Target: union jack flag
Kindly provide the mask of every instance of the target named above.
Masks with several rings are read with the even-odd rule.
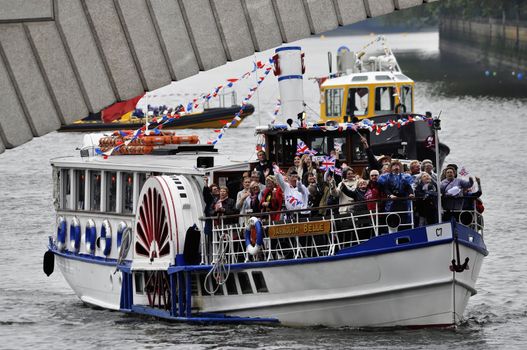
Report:
[[[320,169],[325,171],[328,170],[335,171],[336,160],[335,157],[329,156],[324,156],[324,157],[321,163]]]
[[[310,154],[310,150],[308,147],[303,141],[299,141],[297,145],[297,150],[296,155],[306,154]]]
[[[462,166],[459,172],[459,175],[463,177],[465,177],[469,175],[469,173],[467,169],[463,166]]]
[[[286,198],[287,202],[288,202],[293,206],[301,206],[303,202],[293,196],[288,196],[288,198]]]

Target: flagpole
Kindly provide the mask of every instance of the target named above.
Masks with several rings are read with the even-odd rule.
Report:
[[[441,130],[441,122],[439,116],[433,117],[433,122],[432,127],[434,131],[435,147],[436,172],[437,176],[437,199],[438,219],[438,223],[442,222],[441,221],[442,215],[441,194],[440,185],[440,180],[441,168],[440,163],[439,146],[438,131]]]

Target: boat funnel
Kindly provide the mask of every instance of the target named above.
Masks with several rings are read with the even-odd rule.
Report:
[[[278,79],[282,114],[285,120],[291,119],[296,120],[299,114],[304,113],[303,79],[303,75],[305,71],[303,60],[303,54],[300,46],[288,46],[277,48],[274,57],[275,73]]]
[[[386,221],[388,228],[389,233],[393,233],[398,231],[398,227],[399,227],[401,223],[401,219],[399,215],[397,214],[391,213],[386,217]]]

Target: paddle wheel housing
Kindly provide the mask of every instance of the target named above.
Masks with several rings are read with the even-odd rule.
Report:
[[[176,175],[174,176],[153,176],[146,181],[141,191],[137,208],[134,235],[134,252],[133,267],[137,269],[153,270],[166,268],[171,265],[175,265],[177,256],[183,254],[186,230],[195,224],[201,226],[199,218],[203,211],[201,192],[197,182],[191,182],[186,176]]]

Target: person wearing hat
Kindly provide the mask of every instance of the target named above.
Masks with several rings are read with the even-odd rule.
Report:
[[[261,206],[262,212],[278,212],[271,215],[271,220],[274,221],[280,220],[280,212],[282,209],[283,197],[283,193],[281,189],[277,184],[276,176],[272,175],[268,175],[266,178],[266,187],[262,193],[261,202]]]
[[[455,164],[451,164],[453,163],[449,164],[442,170],[441,176],[440,178],[442,182],[446,177],[446,172],[447,168],[452,168],[454,171],[454,177],[457,178],[457,176],[458,166]]]
[[[424,173],[428,173],[431,177],[433,181],[437,182],[437,175],[434,171],[433,173],[434,167],[432,160],[426,159],[421,162],[421,171],[422,171],[421,175]],[[420,175],[419,178],[418,180],[420,180]]]
[[[455,167],[451,164],[448,164],[444,171],[445,177],[441,182],[440,186],[441,194],[443,195],[442,206],[444,211],[443,220],[448,220],[452,217],[458,218],[459,212],[463,207],[463,189],[468,189],[473,186],[474,182],[473,178],[471,176],[468,181],[457,177],[457,167]]]

